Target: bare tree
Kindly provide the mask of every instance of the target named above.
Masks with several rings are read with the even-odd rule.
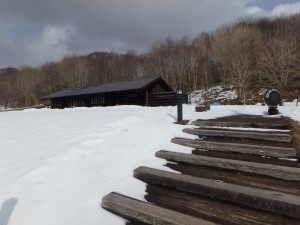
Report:
[[[212,50],[211,40],[212,38],[210,34],[206,33],[202,33],[201,35],[194,40],[193,46],[193,50],[194,52],[192,72],[193,76],[193,87],[194,91],[198,88],[204,89],[206,90],[212,86],[215,79],[213,71],[214,62]]]
[[[242,97],[242,93],[245,101],[245,88],[249,83],[253,75],[255,75],[256,69],[257,57],[256,59],[257,50],[261,48],[261,42],[262,34],[258,29],[250,27],[237,27],[219,35],[215,40],[214,45],[214,49],[218,63],[221,68],[221,78],[223,85],[231,84],[237,87],[239,96]]]
[[[276,86],[280,88],[285,87],[292,84],[293,81],[300,78],[300,61],[299,42],[293,37],[285,35],[280,35],[278,36],[274,36],[265,40],[265,43],[259,56],[260,60],[259,61],[260,75],[266,84]]]

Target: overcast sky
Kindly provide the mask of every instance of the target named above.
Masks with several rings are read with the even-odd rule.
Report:
[[[69,54],[86,54],[98,51],[110,51],[125,52],[132,49],[139,53],[147,51],[154,42],[169,37],[176,39],[183,36],[194,37],[204,31],[210,32],[222,25],[230,23],[241,17],[250,16],[256,17],[298,13],[300,9],[300,0],[83,0],[0,0],[0,69],[9,66],[19,67],[24,65],[39,66],[47,62],[56,61]]]

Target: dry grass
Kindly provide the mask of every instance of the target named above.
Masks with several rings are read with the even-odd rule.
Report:
[[[297,158],[300,159],[300,127],[299,123],[287,117],[283,117],[284,121],[287,123],[291,130],[292,139],[293,145],[296,150]]]

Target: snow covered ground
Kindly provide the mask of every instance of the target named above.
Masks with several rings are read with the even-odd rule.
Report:
[[[80,225],[84,224],[95,225],[103,224],[112,225],[124,224],[123,220],[103,210],[99,205],[103,196],[114,191],[143,200],[145,185],[132,177],[132,171],[140,165],[163,169],[164,160],[155,158],[154,153],[160,149],[185,152],[190,152],[190,148],[179,146],[171,143],[170,139],[176,136],[183,137],[193,137],[181,132],[184,126],[175,124],[177,111],[175,107],[158,107],[154,108],[133,106],[116,106],[118,107],[77,108],[60,110],[42,109],[38,110],[34,109],[14,112],[0,112],[0,225],[69,225]],[[213,106],[209,112],[196,113],[193,105],[184,105],[183,119],[206,119],[242,113],[246,114],[263,115],[267,112],[267,106]],[[279,108],[280,112],[295,119],[300,121],[300,107],[296,107],[295,104],[288,104]]]

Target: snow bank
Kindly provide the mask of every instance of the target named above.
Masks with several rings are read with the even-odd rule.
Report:
[[[190,97],[191,99],[191,103],[193,104],[197,103],[198,104],[203,104],[207,101],[213,101],[217,100],[222,102],[224,100],[232,100],[237,98],[237,91],[231,87],[229,88],[233,90],[229,90],[225,91],[223,87],[219,86],[214,87],[210,88],[207,91],[203,90],[199,90],[191,93]]]
[[[165,161],[154,157],[155,152],[161,149],[184,152],[191,152],[190,148],[180,146],[171,143],[170,139],[177,136],[182,137],[191,137],[190,135],[182,133],[183,126],[174,124],[176,120],[176,107],[161,107],[153,108],[133,106],[117,106],[119,107],[80,108],[60,110],[42,109],[38,110],[32,109],[15,112],[0,112],[0,119],[0,188],[0,224],[18,225],[22,224],[39,225],[67,225],[97,224],[113,225],[124,224],[123,220],[100,208],[101,197],[113,191],[143,200],[145,184],[133,178],[132,173],[135,168],[142,165],[167,170],[163,165]],[[206,119],[242,113],[247,114],[264,115],[268,107],[260,106],[214,106],[207,112],[197,113],[194,106],[185,105],[183,109],[183,117],[190,120],[199,119]],[[300,121],[300,108],[293,106],[286,106],[279,109],[282,113]]]

